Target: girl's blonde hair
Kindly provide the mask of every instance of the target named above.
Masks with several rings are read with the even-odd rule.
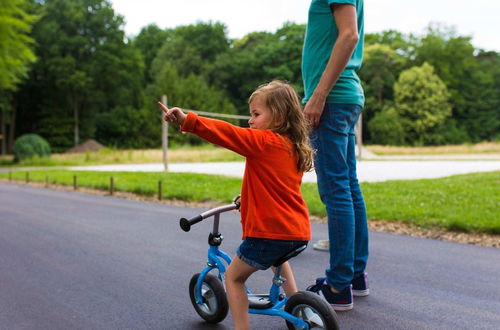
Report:
[[[275,80],[258,87],[251,95],[248,101],[249,105],[256,97],[263,97],[263,100],[271,112],[271,120],[269,129],[281,135],[285,135],[291,140],[298,158],[297,163],[297,167],[299,171],[310,171],[313,166],[313,150],[309,143],[309,133],[299,98],[294,88],[286,82]]]

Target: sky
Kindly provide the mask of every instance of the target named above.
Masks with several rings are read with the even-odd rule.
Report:
[[[128,36],[137,35],[144,26],[153,23],[162,29],[204,22],[220,22],[226,25],[229,38],[240,38],[250,32],[263,31],[274,32],[287,21],[299,24],[307,24],[307,13],[310,0],[253,0],[249,1],[227,0],[110,0],[116,12],[125,18],[125,31]],[[500,51],[500,0],[421,0],[417,1],[399,0],[365,0],[365,32],[372,33],[393,29],[405,33],[412,33],[423,36],[430,23],[438,23],[454,29],[459,36],[472,36],[472,44],[477,48]]]

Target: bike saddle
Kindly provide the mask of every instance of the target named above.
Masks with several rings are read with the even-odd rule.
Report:
[[[292,250],[283,256],[278,259],[273,265],[273,266],[277,267],[293,257],[297,256],[299,254],[306,249],[307,245],[308,244],[304,244]]]

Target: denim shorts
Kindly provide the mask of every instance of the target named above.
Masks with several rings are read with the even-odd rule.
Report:
[[[262,270],[266,270],[282,257],[294,250],[303,245],[307,245],[308,241],[293,241],[287,240],[265,239],[247,237],[238,248],[237,253],[238,256],[242,261],[251,266]]]

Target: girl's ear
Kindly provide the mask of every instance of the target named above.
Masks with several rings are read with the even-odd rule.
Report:
[[[271,123],[272,128],[276,128],[281,127],[284,123],[284,122],[283,118],[273,118],[272,125]]]

